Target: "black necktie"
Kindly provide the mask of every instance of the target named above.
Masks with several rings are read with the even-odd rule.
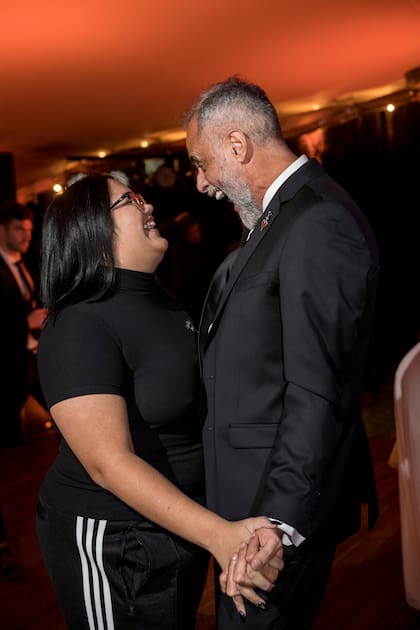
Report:
[[[22,259],[14,263],[18,271],[24,291],[23,295],[24,299],[28,304],[33,302],[33,289],[30,283],[29,277],[29,273],[26,268]]]

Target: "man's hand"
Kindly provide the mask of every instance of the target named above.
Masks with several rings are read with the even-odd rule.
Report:
[[[222,591],[231,596],[238,611],[243,617],[246,613],[243,596],[261,609],[266,607],[265,601],[254,591],[255,587],[268,592],[272,589],[279,572],[283,567],[283,550],[279,531],[275,528],[261,527],[255,531],[247,543],[242,543],[237,553],[232,556],[228,566],[221,574],[219,580]],[[256,571],[255,566],[259,567]]]
[[[254,535],[257,540],[252,541],[248,547],[248,551],[246,559],[254,571],[260,571],[267,564],[271,567],[277,568],[279,572],[284,567],[283,556],[283,548],[281,540],[282,532],[277,528],[273,529],[263,527],[256,530]]]

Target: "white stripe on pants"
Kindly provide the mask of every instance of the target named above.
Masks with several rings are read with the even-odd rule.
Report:
[[[76,539],[81,562],[84,598],[87,616],[90,630],[114,630],[111,595],[109,584],[103,565],[103,539],[107,521],[78,516],[76,526]],[[96,533],[96,544],[92,544]]]

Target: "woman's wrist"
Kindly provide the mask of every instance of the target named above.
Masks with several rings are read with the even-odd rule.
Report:
[[[206,523],[204,539],[202,545],[202,546],[214,556],[219,551],[223,540],[227,533],[229,522],[216,514],[210,512],[211,516]]]
[[[239,545],[239,538],[237,542],[234,533],[234,523],[231,522],[221,517],[217,517],[217,521],[212,528],[210,532],[209,544],[207,548],[208,550],[222,568],[226,565],[230,558],[231,554],[236,551],[236,545]]]

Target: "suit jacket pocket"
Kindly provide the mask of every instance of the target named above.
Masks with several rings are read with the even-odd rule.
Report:
[[[229,440],[230,444],[233,448],[246,449],[271,448],[275,441],[278,430],[278,424],[268,423],[249,423],[245,424],[229,424]]]

